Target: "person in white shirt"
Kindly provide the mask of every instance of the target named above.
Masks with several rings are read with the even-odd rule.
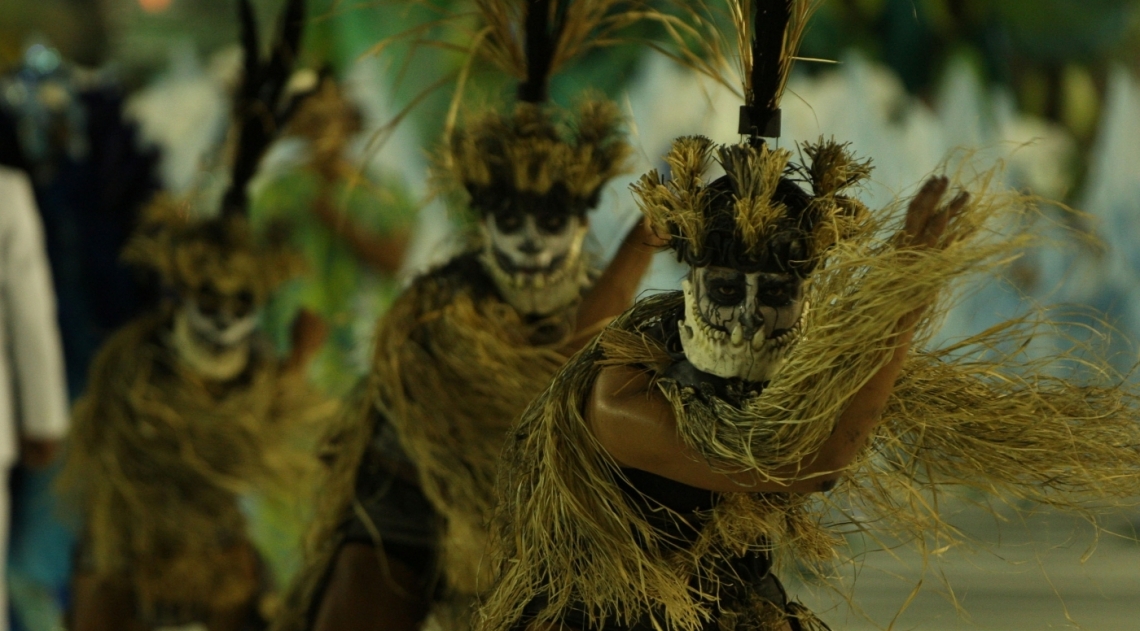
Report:
[[[64,364],[50,269],[44,244],[43,229],[29,180],[22,172],[0,167],[0,543],[0,612],[7,612],[7,587],[4,581],[10,513],[8,471],[19,461],[29,468],[44,468],[52,462],[68,429],[69,417]],[[7,631],[7,615],[0,615],[0,631]]]

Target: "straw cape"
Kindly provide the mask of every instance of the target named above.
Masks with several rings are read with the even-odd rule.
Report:
[[[666,293],[641,302],[606,329],[595,342],[566,365],[513,431],[503,464],[493,538],[496,585],[484,599],[478,622],[480,631],[507,631],[526,621],[558,623],[570,608],[583,610],[588,620],[630,624],[647,616],[663,629],[694,631],[715,620],[720,629],[778,629],[782,616],[754,612],[755,601],[722,602],[720,596],[736,579],[717,570],[718,562],[754,550],[767,551],[783,562],[824,570],[839,557],[838,523],[828,523],[833,508],[861,530],[928,549],[934,532],[941,547],[962,537],[936,512],[942,497],[974,489],[1004,500],[1025,500],[1083,513],[1122,506],[1140,489],[1140,400],[1094,353],[1032,360],[1020,355],[1029,339],[1049,323],[1028,316],[990,329],[949,348],[926,347],[949,302],[937,299],[965,278],[1001,267],[1033,241],[1027,228],[1036,213],[1015,196],[989,192],[982,177],[969,204],[949,227],[945,251],[897,248],[898,212],[862,213],[837,232],[844,236],[823,253],[806,293],[813,307],[805,316],[802,336],[779,375],[758,393],[743,391],[739,403],[684,388],[664,375],[678,355],[657,332],[684,317],[681,293]],[[702,519],[696,544],[683,548],[656,529],[622,493],[623,472],[597,441],[583,415],[599,372],[607,366],[635,366],[645,370],[672,405],[681,439],[721,472],[752,472],[762,480],[780,479],[776,472],[800,462],[825,442],[852,396],[893,354],[894,325],[917,304],[933,303],[919,326],[914,347],[874,436],[840,483],[828,496],[729,493]],[[668,216],[643,184],[641,197],[649,216],[680,238],[696,218],[699,200],[676,205]],[[846,160],[821,164],[820,157],[837,154],[824,143],[804,152],[815,159],[805,167],[786,168],[783,175],[818,173],[812,184],[840,180]],[[699,183],[679,169],[669,184],[681,194]],[[807,630],[819,624],[807,612],[793,608]],[[680,141],[671,162],[686,152],[692,141]],[[523,611],[532,602],[546,603],[541,612]],[[998,226],[1019,228],[995,239]]]
[[[487,583],[487,565],[482,562],[486,544],[486,520],[494,505],[494,481],[505,433],[568,357],[559,350],[572,330],[573,319],[565,316],[527,322],[498,297],[471,254],[418,279],[398,298],[379,325],[372,369],[365,394],[328,442],[333,461],[322,505],[309,539],[308,563],[288,610],[277,623],[279,629],[301,629],[343,540],[339,527],[352,514],[368,522],[367,515],[355,497],[355,481],[380,417],[393,424],[402,448],[416,467],[416,478],[441,520],[439,565],[446,598],[433,609],[446,629],[465,627],[471,600]]]
[[[145,316],[116,333],[94,361],[89,391],[77,404],[62,485],[77,494],[84,519],[84,542],[93,574],[116,582],[125,581],[135,590],[144,607],[178,602],[190,607],[227,608],[249,600],[262,588],[246,549],[246,523],[237,506],[239,493],[291,486],[310,473],[305,455],[292,451],[287,438],[330,417],[335,407],[307,387],[303,375],[282,371],[277,361],[262,354],[255,356],[240,383],[221,386],[205,381],[179,363],[162,338],[170,316],[164,313]]]

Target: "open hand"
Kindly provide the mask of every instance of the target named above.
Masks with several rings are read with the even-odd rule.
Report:
[[[970,200],[969,192],[961,191],[948,204],[942,205],[941,202],[949,187],[949,180],[942,175],[930,179],[924,184],[909,205],[903,230],[900,237],[902,245],[920,249],[929,248],[945,249],[953,240],[944,237],[947,227],[961,212]]]

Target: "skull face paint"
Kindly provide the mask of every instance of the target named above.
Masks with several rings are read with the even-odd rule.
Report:
[[[685,304],[685,319],[679,325],[682,346],[689,361],[701,371],[725,378],[738,378],[752,382],[768,381],[776,374],[801,332],[803,315],[807,306],[804,297],[804,281],[794,274],[762,272],[746,273],[732,268],[710,266],[693,269],[683,285]]]
[[[582,247],[588,227],[584,218],[573,214],[551,213],[523,213],[512,209],[485,215],[481,225],[484,235],[483,263],[506,301],[522,314],[549,315],[567,307],[577,299],[588,281]]]
[[[207,378],[225,380],[233,378],[244,369],[248,361],[249,341],[256,328],[259,315],[253,293],[245,289],[225,291],[208,282],[194,291],[189,291],[184,295],[181,307],[175,315],[173,338],[176,351],[189,366]]]

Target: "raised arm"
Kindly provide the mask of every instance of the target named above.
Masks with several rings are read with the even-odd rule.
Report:
[[[612,260],[589,293],[584,298],[578,309],[576,334],[571,344],[574,351],[584,345],[611,319],[622,313],[632,305],[635,292],[650,264],[654,254],[664,241],[656,236],[644,221],[639,221],[629,232]]]
[[[312,208],[313,214],[337,237],[343,240],[356,257],[366,265],[377,271],[389,274],[398,272],[403,262],[409,236],[407,231],[401,230],[390,236],[381,235],[364,230],[347,216],[336,211],[326,196],[320,196]]]
[[[907,356],[915,327],[926,305],[917,308],[898,322],[894,351],[891,357],[854,396],[837,421],[833,433],[816,452],[807,455],[797,464],[772,474],[788,482],[762,481],[760,475],[746,472],[732,475],[716,472],[702,456],[682,442],[671,406],[660,391],[651,386],[647,372],[631,367],[609,367],[601,371],[585,411],[587,420],[602,445],[619,464],[653,473],[691,486],[722,492],[817,492],[829,490],[863,448],[879,421]],[[968,196],[961,194],[945,207],[938,206],[949,184],[943,177],[928,181],[911,203],[902,237],[906,247],[925,248],[944,246],[941,239],[949,220],[965,206]]]

